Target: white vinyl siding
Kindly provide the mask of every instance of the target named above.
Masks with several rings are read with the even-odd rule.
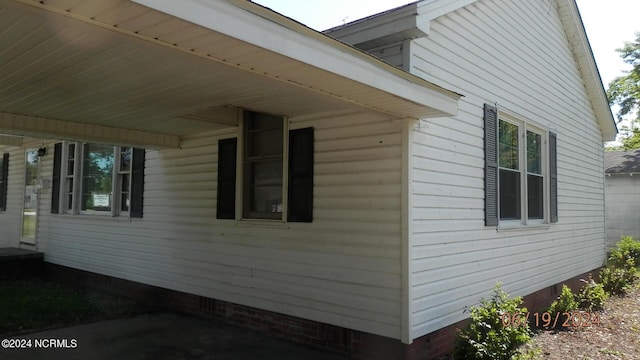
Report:
[[[263,222],[216,220],[217,140],[241,135],[235,129],[185,138],[180,150],[147,151],[145,174],[144,219],[111,219],[77,215],[50,215],[47,209],[41,212],[40,250],[46,252],[46,260],[58,264],[194,294],[223,300],[395,338],[400,336],[401,281],[400,242],[401,122],[365,114],[336,114],[330,116],[290,120],[290,129],[313,127],[315,132],[314,223],[267,224]],[[51,173],[53,156],[46,156],[42,173]],[[41,208],[48,209],[50,192],[42,196]]]
[[[606,208],[606,224],[607,246],[612,249],[619,240],[621,236],[632,236],[636,239],[640,239],[640,215],[638,208],[640,201],[640,177],[635,173],[632,177],[628,174],[607,174],[605,180],[606,186],[605,190]]]
[[[488,0],[480,1],[432,21],[430,36],[411,42],[411,72],[447,88],[455,89],[464,94],[457,117],[421,121],[414,129],[412,167],[412,269],[411,336],[416,338],[465,318],[464,307],[476,304],[480,297],[487,296],[497,280],[503,282],[506,291],[514,295],[525,295],[598,267],[604,260],[603,170],[602,137],[555,6],[544,0],[529,1]],[[496,227],[484,227],[484,201],[483,106],[485,102],[494,103],[519,116],[535,121],[538,126],[557,133],[559,222],[526,229],[496,231]]]

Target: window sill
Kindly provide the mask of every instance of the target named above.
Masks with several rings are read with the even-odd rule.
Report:
[[[499,224],[496,228],[496,232],[515,232],[528,231],[547,230],[551,227],[549,223],[544,223],[524,224],[517,222],[519,223],[503,224]]]
[[[235,226],[240,227],[259,227],[280,228],[288,228],[288,224],[282,220],[277,220],[255,219],[242,219],[237,221],[236,219]]]
[[[127,216],[112,216],[109,214],[92,214],[84,213],[76,214],[64,213],[62,214],[51,214],[52,216],[57,217],[67,217],[77,219],[81,219],[105,221],[122,221],[131,222],[139,218],[131,218]]]

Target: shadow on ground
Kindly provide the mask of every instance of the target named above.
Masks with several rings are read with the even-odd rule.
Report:
[[[111,320],[24,335],[2,340],[0,359],[53,360],[57,359],[74,360],[78,359],[109,360],[182,360],[273,359],[336,360],[346,360],[350,358],[337,354],[312,349],[273,338],[267,335],[210,320],[169,313],[140,315],[129,319]],[[10,344],[14,348],[6,348]]]

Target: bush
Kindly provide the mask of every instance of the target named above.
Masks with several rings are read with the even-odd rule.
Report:
[[[559,313],[561,317],[563,313],[572,313],[577,310],[579,305],[571,289],[565,285],[563,285],[561,293],[557,300],[552,303],[548,311],[552,319]],[[556,324],[556,327],[559,327],[558,324]]]
[[[602,310],[607,299],[608,299],[608,295],[605,291],[602,284],[595,283],[590,273],[588,280],[581,279],[585,284],[577,296],[577,300],[579,305],[579,308],[589,312],[597,311]]]
[[[455,359],[492,360],[506,360],[523,356],[518,352],[518,347],[526,343],[532,338],[529,327],[525,320],[526,308],[521,308],[522,301],[521,297],[510,298],[501,288],[501,283],[497,283],[494,289],[494,293],[491,299],[481,299],[479,306],[464,310],[470,312],[471,323],[465,329],[460,331],[460,336],[455,346]]]
[[[606,292],[611,295],[624,294],[633,284],[636,280],[636,273],[637,271],[636,264],[640,264],[640,241],[635,241],[631,236],[623,236],[617,244],[616,248],[612,250],[609,259],[609,265],[601,271],[600,276],[601,282]]]
[[[604,289],[609,295],[621,295],[627,292],[636,280],[636,272],[635,263],[630,257],[625,266],[611,265],[603,269],[600,273],[600,279]]]
[[[620,267],[624,267],[628,260],[632,259],[634,264],[640,264],[640,241],[636,241],[630,236],[623,236],[620,241],[616,243],[616,248],[612,252],[610,258],[614,263],[616,265]]]

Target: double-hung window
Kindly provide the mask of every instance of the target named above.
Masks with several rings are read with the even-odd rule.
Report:
[[[243,190],[243,218],[269,219],[282,219],[283,185],[283,140],[284,122],[282,117],[252,112],[245,116],[244,131]]]
[[[253,219],[276,220],[294,222],[312,222],[313,196],[313,128],[309,128],[290,130],[284,117],[249,111],[245,111],[240,139],[234,138],[220,140],[218,144],[218,168],[217,219]],[[236,198],[242,198],[240,210],[236,211]]]
[[[54,156],[54,175],[53,180],[52,213],[83,214],[138,217],[142,217],[142,205],[144,177],[144,149],[88,143],[60,143],[55,145]]]
[[[498,132],[499,145],[498,149],[499,169],[499,206],[500,220],[518,220],[525,219],[529,220],[544,219],[544,202],[545,174],[543,170],[543,148],[542,144],[543,132],[539,130],[535,130],[524,123],[517,124],[500,118]]]
[[[500,222],[510,222],[528,224],[547,222],[557,222],[557,177],[556,154],[556,135],[526,122],[507,116],[498,116],[497,107],[485,104],[485,224],[491,226],[496,225]]]

